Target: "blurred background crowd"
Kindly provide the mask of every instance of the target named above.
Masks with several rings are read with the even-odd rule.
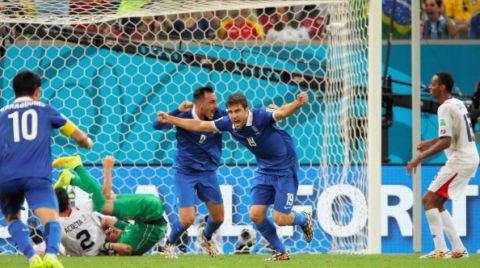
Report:
[[[327,38],[326,30],[328,26],[329,16],[328,6],[323,4],[286,7],[276,7],[261,9],[249,9],[222,11],[200,12],[162,16],[149,16],[129,18],[107,22],[73,25],[74,30],[80,33],[87,32],[118,38],[136,40],[173,40],[178,39],[187,40],[191,39],[228,40],[269,40],[298,41]],[[421,31],[423,39],[480,39],[480,0],[423,0],[414,4],[421,4]],[[383,0],[383,26],[384,38],[392,31],[394,39],[410,39],[411,5],[411,0]],[[103,0],[71,0],[69,1],[58,1],[59,8],[55,12],[61,12],[65,15],[87,15],[111,12],[120,6],[121,1]],[[39,15],[39,8],[35,9],[35,1],[23,0],[24,4],[14,9],[10,8],[7,0],[0,4],[0,11],[5,14],[13,14],[19,16]],[[23,38],[22,29],[14,29],[18,38]]]

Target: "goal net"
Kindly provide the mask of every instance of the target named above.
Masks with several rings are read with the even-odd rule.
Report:
[[[221,107],[225,108],[225,101],[230,94],[240,92],[247,96],[250,107],[263,108],[273,103],[279,105],[293,101],[302,90],[309,94],[311,101],[297,113],[279,124],[293,136],[300,162],[299,189],[293,210],[313,212],[316,231],[312,244],[305,243],[301,229],[297,227],[276,228],[282,240],[292,252],[364,252],[367,247],[367,124],[368,0],[310,1],[116,1],[106,0],[62,1],[33,0],[0,2],[0,35],[1,107],[13,101],[12,79],[19,71],[32,70],[42,77],[42,101],[52,105],[87,133],[96,143],[91,151],[79,149],[60,134],[53,136],[53,157],[80,154],[89,170],[99,182],[103,183],[101,158],[111,154],[118,160],[113,175],[114,191],[118,193],[155,193],[165,202],[168,221],[178,216],[173,186],[173,167],[176,150],[175,130],[157,131],[151,126],[157,111],[173,111],[185,100],[192,100],[193,91],[200,86],[211,85],[215,90]],[[250,203],[250,186],[256,167],[254,156],[229,136],[224,134],[222,156],[218,176],[225,204],[225,220],[216,237],[225,253],[233,253],[242,243],[241,234],[254,229],[247,212]],[[208,211],[200,202],[196,222],[189,230],[183,246],[187,252],[197,253],[197,228]],[[17,253],[7,231],[6,222],[2,218],[0,232],[0,253]],[[31,211],[25,210],[22,217],[32,229],[32,237],[39,242],[43,228]],[[268,246],[256,231],[256,243],[249,249],[253,253],[268,253]],[[76,189],[76,203],[88,197]],[[59,172],[54,170],[53,179],[57,178]]]

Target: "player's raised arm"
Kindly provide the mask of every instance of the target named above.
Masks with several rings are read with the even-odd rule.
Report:
[[[71,122],[68,119],[64,126],[60,128],[60,132],[65,136],[67,137],[71,137],[76,141],[79,146],[85,148],[90,149],[93,147],[93,143],[91,139],[82,131]]]
[[[176,116],[181,113],[186,112],[192,109],[193,107],[193,103],[189,101],[183,101],[178,108],[168,114],[172,116]],[[171,124],[166,124],[159,121],[157,117],[153,122],[152,125],[154,129],[158,130],[169,129],[173,127],[173,125]]]
[[[103,159],[102,158],[102,163],[104,170],[104,176],[103,193],[106,199],[108,200],[113,198],[113,195],[111,190],[112,186],[112,170],[115,162],[115,158],[112,156],[108,156]]]
[[[157,115],[157,120],[162,123],[167,124],[171,124],[189,131],[200,132],[216,132],[217,130],[214,125],[214,121],[204,121],[193,119],[177,118],[179,117],[172,116],[164,112],[158,112]]]
[[[303,92],[298,95],[296,100],[290,103],[284,105],[274,111],[274,120],[279,121],[290,116],[298,110],[305,104],[308,103],[309,99],[307,92]]]

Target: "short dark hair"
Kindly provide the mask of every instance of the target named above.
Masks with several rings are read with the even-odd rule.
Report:
[[[438,7],[442,7],[442,4],[443,0],[435,0],[433,1]],[[424,2],[428,1],[426,0],[422,1]]]
[[[452,75],[446,72],[440,72],[436,73],[436,75],[438,78],[439,84],[444,85],[449,93],[451,93],[454,85],[454,81]]]
[[[41,77],[36,74],[30,71],[19,72],[14,78],[13,81],[13,88],[15,93],[15,97],[32,96],[37,88],[41,86]]]
[[[245,108],[249,107],[248,106],[247,100],[245,96],[244,95],[239,93],[236,93],[229,96],[226,102],[227,106],[228,107],[235,104],[240,104]]]
[[[64,212],[68,210],[70,201],[69,198],[67,191],[62,187],[55,189],[55,194],[56,194],[59,206],[59,211],[60,213]]]
[[[214,88],[212,86],[208,85],[204,86],[203,86],[195,90],[193,96],[194,101],[196,101],[204,98],[204,94],[207,92],[210,93],[214,93]]]

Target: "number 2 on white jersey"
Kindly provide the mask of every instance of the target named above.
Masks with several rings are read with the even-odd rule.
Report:
[[[9,119],[12,119],[13,123],[13,134],[14,142],[20,142],[21,137],[25,140],[33,140],[37,137],[38,129],[38,116],[36,110],[30,109],[22,113],[20,118],[19,112],[17,111],[10,114],[8,116]],[[31,124],[29,128],[27,124],[30,120]]]

